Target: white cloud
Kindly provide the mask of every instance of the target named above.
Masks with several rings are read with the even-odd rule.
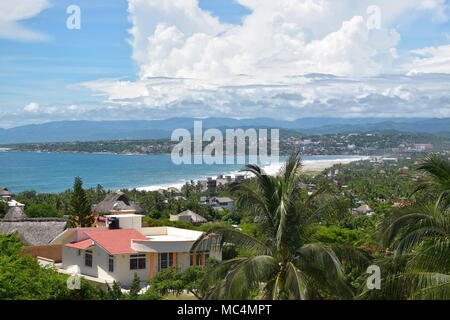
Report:
[[[71,111],[76,111],[81,109],[81,107],[77,105],[69,105],[71,106],[67,106],[66,108]]]
[[[149,93],[144,83],[140,82],[121,81],[115,80],[99,80],[81,84],[95,91],[101,92],[107,95],[109,100],[131,99],[140,97],[147,96]]]
[[[414,60],[410,66],[411,70],[410,73],[450,73],[450,45],[444,45],[446,46],[433,47],[429,47],[417,50],[413,50],[412,53],[416,54],[418,57]]]
[[[21,25],[20,21],[31,18],[37,15],[42,11],[50,6],[49,0],[28,0],[14,1],[2,0],[0,3],[0,38],[4,38],[16,40],[29,41],[45,41],[49,39],[47,35],[33,31]]]
[[[447,20],[448,4],[442,0],[339,0],[277,0],[235,0],[252,11],[240,25],[223,24],[209,13],[200,9],[196,0],[128,0],[130,19],[133,26],[130,31],[134,58],[139,68],[138,81],[99,80],[82,84],[95,92],[106,97],[105,104],[112,110],[134,110],[135,114],[147,114],[152,117],[191,116],[227,116],[250,117],[263,115],[284,118],[318,115],[347,116],[418,116],[428,112],[429,104],[433,103],[433,113],[449,115],[449,85],[442,83],[442,78],[428,78],[414,74],[418,72],[450,72],[447,47],[427,48],[413,52],[416,57],[397,49],[401,36],[396,30],[396,26],[421,14],[430,12],[441,21]],[[366,26],[371,14],[366,9],[375,4],[380,8],[380,29],[371,29]],[[409,76],[400,75],[413,71]]]
[[[39,103],[33,102],[29,104],[24,107],[24,111],[29,112],[35,113],[39,111],[40,107]]]
[[[249,8],[253,12],[244,19],[243,25],[226,25],[220,23],[208,13],[200,9],[196,0],[165,1],[161,0],[129,0],[129,10],[133,27],[130,32],[132,36],[133,56],[139,65],[141,78],[162,76],[217,80],[240,74],[252,75],[261,79],[272,79],[281,74],[304,74],[314,72],[331,73],[341,75],[370,75],[391,70],[392,64],[396,57],[392,50],[400,40],[400,36],[392,27],[402,17],[412,10],[433,10],[433,12],[444,12],[446,7],[445,2],[438,0],[399,0],[394,2],[386,0],[335,1],[331,0],[307,0],[303,1],[285,0],[238,0],[239,3]],[[368,30],[367,24],[371,16],[366,9],[375,3],[380,8],[381,30]]]

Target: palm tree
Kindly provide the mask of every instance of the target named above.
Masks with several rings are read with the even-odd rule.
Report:
[[[437,202],[441,205],[445,207],[450,207],[450,162],[444,158],[438,155],[434,154],[429,154],[425,159],[417,168],[419,171],[423,172],[427,175],[418,186],[415,191],[416,192],[420,190],[430,190],[437,193],[438,198]]]
[[[424,204],[402,210],[385,219],[381,228],[381,238],[385,245],[391,249],[392,255],[387,257],[382,264],[390,264],[399,263],[399,267],[393,272],[385,272],[387,285],[384,289],[384,294],[391,294],[396,298],[419,298],[450,299],[450,199],[449,195],[450,187],[450,162],[435,155],[427,156],[425,161],[421,163],[418,169],[426,173],[425,181],[418,186],[417,190],[434,187],[438,194],[436,203]],[[400,295],[398,288],[403,288]]]
[[[235,189],[237,196],[237,205],[248,210],[250,214],[258,219],[261,237],[256,238],[233,229],[221,228],[214,228],[202,236],[193,247],[194,251],[206,241],[220,240],[217,244],[221,246],[234,246],[245,252],[245,256],[223,261],[209,271],[203,281],[202,290],[206,292],[206,299],[245,299],[254,298],[277,299],[319,299],[335,297],[349,299],[354,296],[354,290],[347,280],[343,262],[358,262],[360,266],[367,262],[367,256],[360,250],[341,245],[334,246],[311,242],[314,226],[323,221],[330,220],[343,213],[348,215],[348,207],[333,197],[327,195],[324,188],[306,197],[299,189],[301,162],[300,157],[296,154],[289,158],[278,176],[269,176],[257,165],[247,165],[242,171],[250,172],[256,177],[250,181],[239,185]]]
[[[445,209],[435,203],[402,210],[385,220],[381,230],[382,239],[386,247],[391,248],[387,256],[375,262],[382,270],[382,287],[379,292],[362,290],[361,298],[394,299],[450,299],[450,222],[449,209]]]

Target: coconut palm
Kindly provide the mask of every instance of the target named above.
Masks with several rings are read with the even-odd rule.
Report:
[[[421,299],[430,300],[446,300],[450,299],[450,276],[437,270],[436,266],[432,266],[432,263],[423,260],[434,252],[417,248],[419,252],[406,253],[398,256],[393,254],[390,254],[383,258],[375,260],[373,264],[380,267],[382,277],[380,290],[369,290],[364,282],[361,286],[360,295],[356,298],[361,299],[392,300]]]
[[[354,295],[354,291],[347,279],[343,264],[348,261],[360,266],[367,262],[367,256],[360,250],[340,245],[329,245],[311,242],[314,227],[322,221],[333,220],[338,216],[348,214],[348,206],[335,198],[326,194],[324,188],[309,196],[301,192],[299,188],[301,161],[297,153],[288,159],[278,176],[267,176],[262,169],[255,165],[248,165],[242,170],[253,174],[255,178],[236,187],[237,205],[246,209],[258,221],[260,236],[256,238],[238,231],[225,228],[215,228],[204,234],[193,247],[195,251],[207,238],[211,241],[219,239],[218,246],[235,246],[241,250],[243,256],[221,262],[207,274],[203,282],[203,290],[207,291],[206,299],[245,299],[254,298],[277,299],[307,299],[338,298],[351,299]]]
[[[392,255],[387,257],[390,263],[404,261],[396,272],[386,272],[384,294],[391,294],[396,298],[400,298],[398,288],[402,288],[402,293],[405,298],[419,298],[450,299],[450,200],[449,196],[450,184],[450,163],[442,158],[432,154],[419,166],[419,170],[426,172],[426,183],[421,182],[417,190],[434,187],[438,194],[436,202],[428,204],[419,205],[396,212],[385,220],[381,229],[381,237],[386,247],[391,249]]]
[[[404,209],[385,219],[382,226],[381,235],[385,246],[391,248],[397,256],[403,254],[410,252],[425,241],[430,241],[434,240],[441,245],[444,240],[450,241],[450,217],[448,208],[443,208],[436,203]]]
[[[437,194],[437,199],[436,203],[418,205],[414,207],[402,210],[387,218],[382,228],[382,238],[386,246],[394,249],[397,256],[411,251],[419,246],[427,246],[427,250],[431,250],[430,246],[433,247],[432,243],[435,243],[436,254],[432,260],[426,260],[436,266],[440,264],[441,254],[450,252],[450,213],[450,161],[436,155],[430,155],[419,165],[418,170],[422,171],[426,173],[426,185],[422,182],[417,189],[429,188],[431,185]],[[444,257],[449,257],[449,254]]]
[[[444,158],[435,154],[431,154],[426,156],[425,160],[421,162],[417,169],[425,174],[424,178],[418,186],[415,191],[423,190],[427,190],[437,194],[437,202],[441,205],[445,207],[450,207],[450,162]]]
[[[392,299],[450,299],[450,225],[449,212],[434,204],[401,211],[388,220],[383,227],[382,233],[384,244],[390,248],[389,254],[373,263],[381,268],[382,282],[381,290],[372,291],[362,288],[362,293],[359,298]]]

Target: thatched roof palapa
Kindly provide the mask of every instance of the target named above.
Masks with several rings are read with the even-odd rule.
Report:
[[[196,224],[200,224],[208,222],[207,219],[206,219],[200,215],[190,210],[187,210],[182,212],[177,215],[171,215],[171,217],[170,217],[172,221],[181,221],[179,220],[183,221],[188,220],[192,223]]]
[[[65,219],[57,218],[30,218],[32,219],[12,220],[3,219],[0,223],[0,233],[11,234],[16,233],[20,235],[20,240],[27,245],[32,246],[45,245],[49,243],[66,229],[67,222]]]
[[[355,214],[361,215],[365,215],[374,211],[367,205],[361,205],[361,206],[351,211]]]
[[[105,199],[101,202],[97,204],[92,206],[92,212],[100,214],[109,214],[113,212],[117,213],[119,211],[133,211],[138,214],[144,213],[144,211],[135,201],[129,200],[125,193],[120,191],[116,191],[107,195]]]
[[[24,210],[24,206],[11,206],[8,211],[4,217],[4,220],[20,220],[28,218]]]
[[[0,197],[12,197],[13,195],[13,193],[7,189],[8,188],[2,187],[0,185]]]

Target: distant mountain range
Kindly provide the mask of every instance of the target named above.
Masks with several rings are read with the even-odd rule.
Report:
[[[169,138],[173,130],[180,128],[192,130],[195,118],[172,118],[163,120],[121,121],[63,121],[29,125],[6,129],[0,129],[0,144],[17,143],[48,142],[91,141],[106,140],[132,140]],[[216,128],[220,129],[231,128],[276,128],[294,130],[307,134],[319,134],[353,132],[363,132],[387,130],[393,130],[406,132],[441,133],[450,131],[450,118],[397,118],[393,119],[383,118],[304,118],[293,121],[285,121],[266,118],[244,119],[240,120],[227,118],[208,118],[203,120],[203,129]]]

